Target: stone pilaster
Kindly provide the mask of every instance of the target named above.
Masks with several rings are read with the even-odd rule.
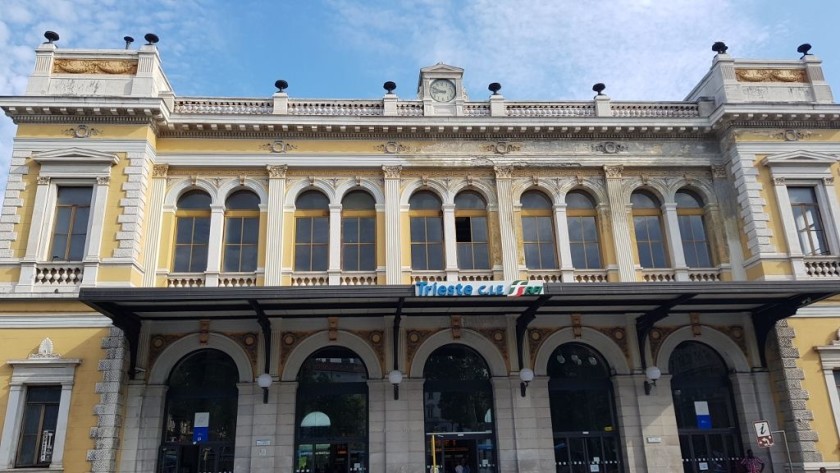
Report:
[[[536,473],[556,471],[554,449],[552,422],[551,415],[544,415],[550,412],[550,401],[547,377],[538,377],[529,383],[525,397],[521,396],[519,388],[520,381],[518,376],[512,376],[506,379],[509,383],[507,393],[497,393],[511,399],[514,428],[514,439],[517,467],[515,471],[522,473]]]
[[[730,171],[734,179],[734,184],[737,194],[735,202],[740,203],[740,219],[739,226],[743,226],[743,230],[746,234],[748,247],[752,258],[767,254],[772,254],[776,252],[771,242],[771,232],[768,226],[769,217],[764,210],[765,200],[761,193],[762,187],[758,180],[759,170],[754,166],[755,155],[751,153],[739,153],[737,145],[733,145],[731,149],[726,153],[731,164]]]
[[[148,149],[146,152],[133,152],[127,153],[127,164],[123,172],[127,177],[121,188],[123,196],[119,203],[121,211],[117,219],[120,226],[116,236],[118,246],[111,256],[116,259],[126,259],[135,264],[139,264],[143,240],[143,230],[147,201],[150,171],[154,174],[158,169],[157,165],[149,169],[148,163],[155,158]],[[151,214],[159,217],[160,212]],[[153,274],[156,268],[152,267]],[[96,214],[92,211],[91,216]]]
[[[18,209],[24,205],[20,195],[26,186],[22,179],[28,172],[29,167],[24,164],[29,153],[13,151],[10,170],[8,175],[4,198],[0,212],[0,260],[11,259],[14,255],[11,248],[12,243],[18,239],[18,232],[14,229],[21,223],[22,217],[18,213]]]
[[[503,278],[508,281],[519,279],[518,262],[518,247],[515,233],[512,188],[512,165],[499,165],[494,167],[496,181],[496,185],[502,256]]]
[[[636,279],[631,247],[630,235],[627,220],[627,203],[623,199],[622,178],[623,165],[604,166],[610,209],[610,218],[620,279],[621,282],[634,282]]]
[[[154,287],[155,283],[160,246],[161,228],[163,216],[163,206],[165,197],[167,181],[168,165],[154,165],[152,173],[152,187],[150,197],[150,204],[149,209],[151,217],[149,223],[145,244],[143,266],[143,287]]]
[[[456,233],[455,216],[455,204],[449,203],[442,204],[443,217],[444,245],[445,269],[448,281],[457,281],[459,276],[458,266]]]
[[[400,180],[401,166],[383,166],[385,193],[385,232],[386,264],[385,270],[386,278],[386,284],[401,284],[401,249],[400,226]]]
[[[424,473],[426,459],[425,446],[429,440],[425,435],[423,399],[423,379],[411,379],[405,378],[400,385],[400,394],[398,400],[394,400],[392,395],[393,389],[386,379],[378,389],[384,393],[384,401],[380,409],[384,409],[383,426],[384,436],[384,468],[377,469],[372,457],[369,471],[383,471],[387,473]],[[371,402],[371,410],[376,409],[375,405]]]
[[[108,335],[103,338],[101,346],[105,353],[105,358],[99,361],[98,369],[102,374],[101,382],[96,383],[95,390],[100,396],[100,402],[95,406],[94,411],[97,418],[97,426],[91,429],[90,436],[95,442],[95,447],[87,452],[87,459],[91,466],[90,471],[94,473],[104,472],[111,473],[116,471],[116,461],[120,444],[120,429],[122,424],[123,392],[123,378],[126,349],[126,341],[120,329],[112,327]]]
[[[341,245],[342,241],[341,234],[341,204],[329,204],[329,237],[328,260],[328,276],[330,285],[339,285],[341,273]]]
[[[636,389],[636,395],[641,434],[641,438],[636,440],[636,444],[641,441],[644,459],[639,458],[633,461],[637,465],[645,464],[646,469],[640,471],[661,472],[674,472],[683,470],[680,443],[672,396],[670,375],[663,375],[652,389],[650,395],[645,395],[642,388],[645,378],[644,374],[629,377],[632,381],[632,387]],[[656,437],[658,442],[647,442],[648,437]],[[630,416],[622,415],[623,420]]]
[[[284,212],[284,204],[286,188],[286,176],[287,166],[267,166],[269,178],[268,203],[266,241],[265,286],[277,286],[281,285],[282,269],[283,222]]]
[[[732,185],[729,180],[726,165],[712,165],[711,171],[715,193],[720,204],[718,207],[711,203],[707,204],[712,228],[707,229],[707,231],[714,232],[719,239],[720,248],[716,252],[722,264],[727,262],[731,268],[733,280],[746,280],[746,273],[744,269],[744,256],[739,235],[741,230],[738,216],[737,197]]]
[[[563,203],[554,205],[554,220],[556,239],[556,248],[560,261],[560,268],[562,272],[562,282],[574,282],[574,266],[572,258],[568,227],[567,210],[567,205]]]
[[[677,281],[688,282],[688,274],[685,259],[677,212],[677,204],[673,202],[669,202],[662,205],[662,210],[668,247],[670,253],[671,267],[675,269],[675,276]]]

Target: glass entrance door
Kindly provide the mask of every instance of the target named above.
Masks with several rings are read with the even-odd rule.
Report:
[[[295,473],[364,473],[366,469],[366,454],[365,445],[360,443],[335,442],[337,443],[299,443],[297,455],[298,462]]]
[[[492,473],[496,471],[495,456],[495,448],[491,432],[463,433],[448,432],[444,433],[427,434],[427,471],[434,473],[435,466],[438,473]],[[431,449],[431,436],[435,435],[435,451],[433,457]]]

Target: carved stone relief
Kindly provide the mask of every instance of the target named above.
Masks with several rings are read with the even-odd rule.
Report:
[[[88,138],[92,136],[96,136],[101,134],[103,132],[101,130],[87,126],[82,124],[75,127],[63,130],[63,134],[71,136],[75,138]]]
[[[803,83],[808,82],[807,78],[807,74],[805,70],[775,69],[736,69],[736,77],[738,81],[745,82],[798,82]]]
[[[56,59],[53,63],[53,73],[84,74],[101,74],[124,75],[133,75],[137,73],[138,61],[134,60],[84,60]]]
[[[434,330],[415,330],[413,329],[406,332],[406,362],[404,366],[410,367],[417,350],[427,338],[438,331]]]
[[[505,328],[487,328],[483,329],[474,329],[491,342],[497,348],[504,358],[508,370],[510,370],[510,363],[506,332]]]

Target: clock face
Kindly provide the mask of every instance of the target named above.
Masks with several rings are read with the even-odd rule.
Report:
[[[456,93],[455,84],[448,80],[443,80],[439,79],[434,81],[430,85],[430,95],[433,100],[440,102],[447,102],[453,100]]]

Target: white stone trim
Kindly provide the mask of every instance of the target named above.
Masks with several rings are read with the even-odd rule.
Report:
[[[813,347],[819,356],[828,395],[832,409],[831,409],[836,431],[840,436],[840,395],[837,388],[834,376],[834,372],[840,370],[840,341],[834,340],[831,345]]]
[[[416,350],[408,373],[411,378],[423,378],[423,369],[428,358],[436,349],[449,344],[463,344],[473,349],[483,357],[488,366],[493,377],[508,377],[508,370],[504,359],[496,346],[483,336],[471,330],[462,328],[460,339],[452,338],[452,330],[443,330],[432,335]]]
[[[840,306],[836,305],[824,306],[816,306],[813,305],[805,307],[799,308],[793,317],[800,318],[821,318],[825,317],[836,318],[840,317]]]
[[[171,371],[182,358],[190,353],[204,349],[216,349],[227,354],[236,364],[239,376],[239,382],[248,383],[253,382],[255,376],[252,369],[250,360],[246,352],[234,341],[223,335],[215,333],[208,333],[208,340],[206,344],[200,344],[200,334],[193,333],[178,340],[161,352],[154,365],[150,367],[149,379],[148,384],[154,384],[161,385],[166,384]]]
[[[340,330],[337,333],[337,340],[331,342],[328,332],[324,331],[314,334],[301,341],[290,353],[284,366],[280,381],[296,381],[299,370],[308,357],[317,350],[329,346],[340,346],[349,349],[359,356],[366,365],[369,380],[383,379],[383,369],[380,365],[377,355],[366,341],[352,333]]]
[[[113,324],[110,319],[101,315],[93,315],[82,313],[68,313],[64,315],[6,315],[0,316],[0,329],[27,328],[104,328],[109,327]]]
[[[10,381],[10,390],[0,443],[0,470],[14,468],[15,459],[20,437],[20,431],[26,397],[26,387],[36,385],[61,385],[61,390],[53,450],[53,455],[49,469],[61,469],[68,421],[69,417],[72,389],[74,383],[75,369],[82,361],[78,359],[63,359],[57,356],[53,358],[18,360],[8,360],[7,363],[12,366],[13,371]]]
[[[657,358],[653,364],[661,369],[663,374],[669,374],[668,369],[669,361],[672,353],[679,344],[686,341],[694,341],[704,343],[716,351],[724,360],[729,370],[734,370],[738,372],[750,372],[750,364],[738,345],[728,336],[717,330],[707,326],[701,327],[701,336],[695,337],[693,333],[693,328],[689,326],[684,326],[669,334],[660,347]]]
[[[581,337],[575,338],[572,327],[568,327],[551,334],[541,345],[535,359],[534,373],[538,376],[547,376],[547,367],[550,356],[558,346],[569,343],[580,343],[594,349],[602,355],[608,363],[611,370],[620,375],[631,374],[631,370],[626,357],[620,348],[609,337],[598,331],[587,327],[581,327]]]

